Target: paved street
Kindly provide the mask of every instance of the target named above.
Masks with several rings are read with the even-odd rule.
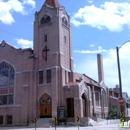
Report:
[[[119,128],[119,120],[115,120],[109,121],[107,122],[106,120],[101,122],[95,123],[94,122],[93,126],[85,127],[78,127],[80,128],[76,127],[57,127],[56,130],[127,130],[125,129],[130,130],[130,128],[122,128],[124,129]],[[0,127],[0,130],[20,130],[18,129],[23,130],[35,130],[35,128],[21,127]],[[51,127],[49,128],[36,128],[36,130],[55,130],[55,127]]]
[[[93,126],[89,127],[91,126],[87,127],[79,127],[79,130],[119,130],[118,126],[116,125],[109,125],[107,126],[105,125],[101,126]],[[23,128],[25,127],[19,127],[11,128],[7,127],[9,128],[5,127],[7,128],[4,127],[0,127],[0,130],[20,130],[18,129],[23,130],[35,130],[35,128],[25,128],[27,127]],[[78,130],[78,127],[59,127],[57,128],[55,129],[57,130]],[[36,130],[55,130],[54,126],[53,128],[36,128]]]

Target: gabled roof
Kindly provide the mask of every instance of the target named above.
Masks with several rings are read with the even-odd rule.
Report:
[[[2,47],[7,47],[7,46],[13,49],[17,50],[18,49],[14,47],[8,43],[4,40],[0,43],[0,47],[4,48]]]
[[[59,0],[46,0],[44,4],[46,4],[53,7],[60,7],[61,6],[58,1]]]
[[[32,52],[33,51],[32,48],[24,48],[26,49],[17,48],[11,45],[4,40],[0,43],[0,48],[4,49],[3,48],[5,49],[6,48],[8,47],[13,49],[17,51],[31,51]]]

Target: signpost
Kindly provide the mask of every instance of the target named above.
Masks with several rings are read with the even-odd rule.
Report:
[[[125,119],[125,109],[124,102],[124,98],[120,97],[118,98],[118,102],[120,105],[120,113],[121,123],[123,119],[124,121]]]
[[[54,119],[53,118],[55,125],[55,130],[56,130],[56,128],[57,118],[55,116]]]
[[[35,123],[35,130],[36,130],[36,126],[37,118],[34,118],[33,122]]]
[[[78,126],[78,130],[79,130],[80,120],[79,116],[75,117],[77,118]]]
[[[118,97],[118,102],[120,105],[124,104],[124,100],[121,96],[119,99]]]

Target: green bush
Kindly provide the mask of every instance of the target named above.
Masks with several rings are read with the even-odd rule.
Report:
[[[119,119],[120,118],[120,114],[119,110],[115,108],[111,108],[108,115],[107,119]]]

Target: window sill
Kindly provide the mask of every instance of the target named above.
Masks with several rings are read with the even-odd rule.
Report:
[[[30,85],[24,85],[21,87],[28,87]]]
[[[9,105],[0,105],[0,108],[6,108],[9,107],[7,108],[12,107],[21,107],[23,105],[18,105],[13,104]]]
[[[38,84],[39,87],[46,86],[48,86],[52,84],[50,83],[45,83],[43,84]]]
[[[101,106],[96,106],[96,108],[101,108]]]

